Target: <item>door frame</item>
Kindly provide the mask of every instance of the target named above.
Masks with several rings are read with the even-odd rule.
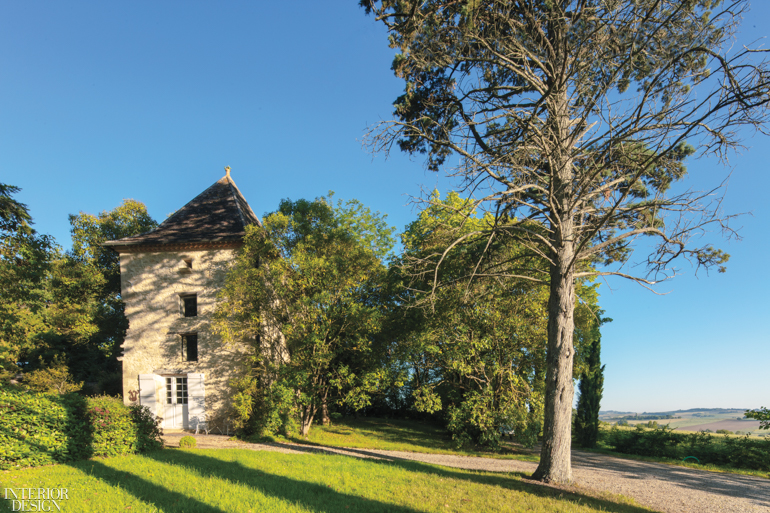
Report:
[[[163,423],[164,429],[188,429],[189,423],[189,396],[188,379],[186,374],[177,374],[169,375],[162,375],[164,384],[163,405],[164,418]]]

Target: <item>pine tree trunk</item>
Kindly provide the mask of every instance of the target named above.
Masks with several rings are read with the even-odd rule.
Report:
[[[532,478],[546,482],[559,483],[568,483],[572,481],[571,464],[571,435],[572,407],[574,395],[573,376],[573,366],[574,350],[573,346],[575,291],[574,274],[574,261],[577,234],[573,216],[573,164],[571,156],[569,104],[565,90],[555,93],[549,105],[552,115],[549,128],[551,152],[547,160],[552,178],[551,242],[550,289],[548,309],[548,340],[546,358],[546,386],[544,416],[543,439],[540,462]]]
[[[573,347],[575,286],[572,272],[563,273],[553,270],[549,304],[546,391],[543,436],[540,463],[532,478],[546,482],[567,483],[572,480],[571,465],[571,419],[574,390],[572,377],[574,352]]]

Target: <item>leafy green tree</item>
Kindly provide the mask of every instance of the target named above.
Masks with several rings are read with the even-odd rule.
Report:
[[[750,418],[761,421],[760,429],[770,429],[770,409],[763,407],[755,410],[747,410],[744,414],[746,418]]]
[[[600,353],[601,349],[601,338],[599,329],[601,322],[592,323],[591,340],[587,348],[586,369],[580,374],[579,393],[575,423],[575,438],[582,447],[591,448],[595,447],[599,436],[599,417],[600,405],[603,393],[604,371],[605,366],[601,365]],[[609,319],[601,319],[603,323]]]
[[[83,382],[75,382],[65,362],[57,357],[50,366],[42,367],[25,375],[24,380],[24,385],[28,388],[39,392],[51,394],[63,394],[80,391],[83,386]]]
[[[44,283],[50,264],[50,257],[54,242],[49,236],[37,234],[30,226],[31,218],[25,205],[15,200],[12,195],[18,192],[20,188],[10,185],[0,184],[0,292],[0,366],[0,371],[4,374],[16,372],[18,363],[24,352],[34,347],[34,337],[46,328],[41,315],[46,305]]]
[[[405,249],[398,266],[406,292],[395,314],[402,331],[397,336],[400,359],[409,362],[411,369],[410,389],[417,411],[442,412],[449,428],[457,442],[499,446],[502,430],[511,431],[524,443],[534,443],[542,425],[545,384],[545,343],[547,339],[547,288],[534,282],[481,278],[494,267],[494,272],[500,274],[513,267],[526,265],[535,277],[546,265],[545,261],[530,255],[526,248],[509,239],[494,241],[467,235],[478,231],[493,221],[490,215],[476,216],[474,202],[453,192],[443,200],[434,192],[429,205],[401,236]],[[582,355],[591,338],[586,336],[595,322],[595,315],[586,305],[576,310],[577,346],[582,356],[575,361],[576,376],[585,366]],[[580,283],[578,287],[583,304],[596,306],[598,296],[593,285]],[[472,281],[465,277],[468,268],[477,265],[479,256],[490,250],[491,245],[495,260],[488,259]],[[437,272],[429,272],[436,266],[423,264],[440,258],[445,259]],[[446,246],[459,238],[463,238],[450,253],[444,254]],[[530,229],[535,231],[543,229],[532,222]]]
[[[120,393],[119,364],[117,359],[128,325],[120,292],[119,255],[102,245],[105,241],[138,234],[156,227],[157,223],[150,218],[143,204],[134,200],[125,200],[121,205],[110,211],[103,212],[96,216],[84,213],[70,216],[73,249],[65,254],[58,250],[52,252],[45,287],[46,308],[41,312],[45,328],[36,335],[36,344],[26,354],[29,369],[57,368],[58,362],[66,366],[77,381],[101,382],[102,391]]]
[[[114,251],[102,245],[106,241],[119,239],[144,233],[158,226],[157,222],[150,217],[144,204],[132,199],[125,199],[122,204],[112,210],[102,212],[97,216],[82,212],[76,215],[69,215],[72,238],[72,249],[71,256],[78,261],[92,266],[100,272],[105,278],[103,297],[120,295],[120,262],[119,255]]]
[[[255,347],[254,382],[265,395],[254,399],[267,404],[261,429],[285,413],[287,395],[282,390],[292,390],[291,399],[300,422],[301,436],[307,436],[313,420],[334,402],[358,409],[369,404],[369,393],[377,389],[383,378],[376,356],[376,336],[380,331],[384,315],[382,291],[386,270],[381,259],[393,246],[392,231],[379,213],[373,213],[355,200],[333,204],[329,197],[314,200],[282,201],[277,211],[265,216],[262,226],[249,226],[242,250],[221,294],[222,300],[216,314],[216,327],[226,341],[252,341]],[[248,397],[241,396],[240,411],[248,413],[253,409]]]
[[[534,275],[525,267],[506,266],[503,277],[539,281],[549,287],[547,370],[543,446],[536,478],[547,482],[570,482],[570,461],[574,316],[576,285],[582,277],[602,275],[622,276],[650,287],[676,274],[677,258],[691,259],[698,267],[721,267],[729,256],[708,244],[697,244],[697,237],[714,224],[732,233],[712,195],[669,187],[687,174],[683,162],[688,156],[712,153],[721,156],[739,144],[740,127],[761,128],[768,117],[770,74],[759,52],[730,44],[748,2],[711,0],[538,0],[530,2],[455,0],[361,0],[360,4],[388,27],[390,47],[399,49],[391,68],[405,83],[404,93],[395,101],[395,119],[373,128],[368,139],[372,149],[387,151],[395,145],[409,153],[426,155],[429,170],[445,169],[475,193],[493,221],[477,234],[492,242],[509,237],[549,263],[544,272]],[[627,273],[633,242],[642,237],[649,237],[655,246],[646,262],[647,274]],[[454,242],[446,246],[448,253],[459,249]],[[466,273],[478,274],[476,263]],[[446,258],[428,263],[441,266]],[[533,220],[543,229],[531,230]]]
[[[490,219],[473,216],[474,203],[452,191],[443,201],[435,191],[431,198],[431,206],[420,213],[417,220],[409,225],[402,236],[404,254],[397,263],[405,293],[399,309],[394,312],[402,331],[396,335],[399,358],[409,363],[413,408],[424,413],[442,412],[449,430],[459,445],[478,444],[499,447],[502,427],[514,431],[526,441],[533,442],[541,427],[544,386],[546,322],[546,290],[537,286],[510,285],[500,281],[467,281],[462,279],[466,269],[481,252],[486,241],[466,240],[461,250],[449,256],[437,274],[427,273],[423,261],[439,258],[446,245],[458,235],[472,232]],[[510,259],[516,258],[516,248],[510,246],[504,254]],[[434,280],[441,283],[435,295],[428,294]]]

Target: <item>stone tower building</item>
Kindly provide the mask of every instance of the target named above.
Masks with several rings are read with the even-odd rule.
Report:
[[[242,371],[249,347],[242,345],[226,345],[212,331],[210,326],[218,292],[223,285],[228,268],[242,244],[246,226],[259,221],[231,178],[227,167],[227,174],[168,218],[155,229],[146,233],[104,243],[120,254],[121,288],[129,325],[122,356],[124,403],[146,405],[161,418],[165,429],[193,429],[217,426],[222,428],[226,422],[228,382]]]

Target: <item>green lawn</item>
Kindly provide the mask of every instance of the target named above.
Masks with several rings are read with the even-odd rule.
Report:
[[[393,512],[398,513],[444,511],[495,512],[586,512],[597,511],[637,513],[652,511],[635,505],[621,498],[596,498],[576,492],[557,490],[529,483],[519,475],[470,472],[411,462],[388,462],[358,459],[333,455],[309,454],[298,455],[242,450],[195,450],[168,449],[142,455],[89,460],[67,465],[48,466],[0,473],[3,488],[67,488],[69,500],[61,501],[61,511],[80,512],[183,512],[187,513],[274,512]],[[12,511],[12,502],[3,499],[1,508]]]
[[[369,418],[349,419],[340,422],[336,422],[329,426],[313,425],[308,441],[298,437],[273,439],[279,442],[307,443],[322,446],[358,448],[469,456],[476,456],[539,462],[539,450],[527,449],[512,443],[506,443],[505,448],[501,453],[482,451],[456,450],[450,436],[438,425],[407,420]],[[702,470],[731,473],[770,478],[770,473],[743,469],[660,458],[623,454],[612,450],[601,441],[599,447],[591,451],[607,454],[615,457],[682,466]],[[585,450],[576,445],[575,450]],[[634,428],[619,428],[630,430]]]
[[[481,456],[539,462],[539,452],[508,443],[501,453],[478,450],[457,450],[449,434],[441,427],[433,424],[407,420],[369,418],[349,419],[327,426],[315,425],[311,428],[309,438],[305,440],[297,436],[288,438],[276,437],[274,441],[288,441],[296,443],[307,443],[324,446],[374,449],[439,454],[451,454],[467,456]]]

